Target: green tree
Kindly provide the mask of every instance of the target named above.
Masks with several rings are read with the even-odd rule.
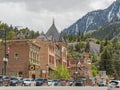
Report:
[[[119,68],[120,64],[120,43],[118,39],[114,39],[112,42],[112,52],[114,63],[115,70],[115,74],[114,75],[115,79],[120,79],[120,66]]]
[[[11,32],[10,30],[7,36],[7,39],[10,40],[15,39],[15,32],[11,30]]]
[[[99,67],[100,65],[99,69],[105,71],[107,71],[105,72],[109,75],[112,75],[114,71],[113,61],[112,58],[112,54],[109,47],[108,46],[104,48],[104,50],[101,55],[101,59],[99,63]]]
[[[92,65],[92,73],[93,77],[96,77],[98,74],[98,70],[96,66],[94,65]]]
[[[50,78],[61,79],[61,78],[68,79],[70,78],[70,75],[66,67],[62,66],[63,65],[58,65],[56,69],[56,70],[51,72]]]

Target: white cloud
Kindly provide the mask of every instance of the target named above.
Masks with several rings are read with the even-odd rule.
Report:
[[[103,9],[108,7],[114,0],[0,0],[0,19],[4,22],[10,24],[11,24],[14,26],[22,26],[27,27],[36,31],[44,31],[46,32],[49,28],[52,22],[52,19],[55,18],[55,22],[58,29],[60,31],[65,28],[66,28],[80,18],[88,12],[93,11],[91,10]]]

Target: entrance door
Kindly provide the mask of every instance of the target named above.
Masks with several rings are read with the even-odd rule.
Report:
[[[32,79],[35,80],[36,76],[35,78],[35,74],[32,74]]]

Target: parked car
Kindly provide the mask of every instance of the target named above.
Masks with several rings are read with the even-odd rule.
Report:
[[[60,82],[61,87],[62,86],[66,86],[67,80],[65,79],[61,79]]]
[[[37,78],[35,81],[35,86],[39,86],[43,85],[46,81],[46,79],[42,78]]]
[[[58,79],[54,79],[53,81],[53,85],[56,86],[59,84],[59,80]]]
[[[47,83],[48,87],[49,86],[53,85],[53,80],[48,80]]]
[[[106,82],[102,80],[102,82],[101,80],[98,84],[98,86],[106,86]]]
[[[16,77],[19,81],[20,85],[22,85],[23,81],[23,77]]]
[[[11,77],[10,80],[10,86],[18,86],[19,84],[19,80],[15,77]]]
[[[75,86],[83,86],[83,81],[81,80],[79,80],[75,82]]]
[[[23,85],[26,86],[31,86],[32,83],[32,79],[30,78],[27,78],[23,79]]]
[[[10,81],[10,77],[5,75],[0,75],[0,86],[9,86]]]
[[[0,75],[0,86],[2,86],[3,78],[2,77],[4,76]]]
[[[74,82],[74,80],[68,80],[69,87],[70,86],[72,86]]]
[[[108,83],[108,87],[107,90],[120,90],[120,81],[118,80],[111,80],[109,84]]]

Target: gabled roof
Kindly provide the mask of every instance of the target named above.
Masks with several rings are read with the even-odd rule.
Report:
[[[55,41],[59,41],[60,34],[59,33],[54,23],[54,20],[53,23],[51,27],[49,29],[46,34],[47,37],[51,37],[52,36],[53,37]]]

